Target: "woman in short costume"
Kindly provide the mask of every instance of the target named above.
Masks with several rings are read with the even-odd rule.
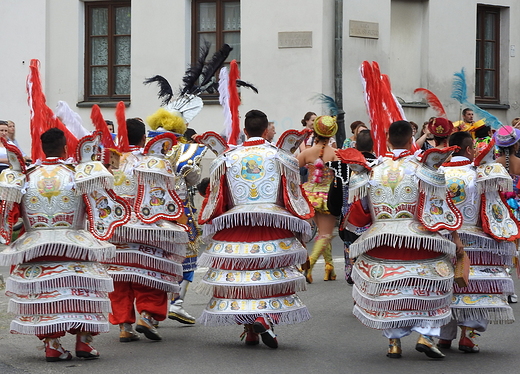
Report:
[[[335,176],[334,171],[325,164],[328,162],[338,160],[333,148],[329,145],[329,139],[335,135],[337,131],[337,124],[334,117],[326,116],[319,116],[314,123],[314,134],[315,142],[313,146],[305,150],[298,155],[298,159],[300,167],[307,166],[309,171],[309,181],[303,184],[303,188],[315,211],[314,219],[318,228],[318,235],[310,257],[310,266],[306,273],[306,278],[309,283],[313,282],[312,274],[312,270],[319,257],[323,255],[326,263],[324,280],[335,280],[336,276],[333,265],[331,240],[333,231],[336,224],[336,217],[330,214],[327,204],[328,193]]]

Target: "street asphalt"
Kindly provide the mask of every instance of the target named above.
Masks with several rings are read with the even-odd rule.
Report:
[[[333,241],[335,262],[338,277],[336,281],[322,281],[324,266],[321,260],[314,269],[314,283],[309,285],[306,292],[301,292],[300,297],[308,307],[313,319],[302,324],[276,327],[280,347],[274,350],[263,345],[247,346],[238,338],[242,331],[241,326],[206,327],[199,325],[183,325],[175,321],[167,320],[160,323],[159,331],[163,338],[161,342],[152,342],[143,337],[138,342],[120,343],[118,327],[114,326],[109,333],[96,336],[93,344],[101,353],[101,359],[89,361],[76,358],[69,362],[45,363],[44,351],[37,349],[43,345],[35,336],[9,334],[10,317],[7,313],[8,298],[0,290],[0,374],[55,374],[64,373],[77,374],[108,373],[113,374],[134,373],[151,374],[174,373],[277,373],[281,374],[304,373],[401,373],[472,373],[520,373],[520,331],[517,323],[510,325],[490,325],[488,330],[479,339],[481,352],[477,354],[465,354],[454,348],[444,351],[446,358],[442,360],[433,360],[414,350],[417,333],[403,339],[403,356],[400,360],[386,358],[387,341],[379,331],[364,327],[352,314],[351,287],[345,282],[343,274],[343,246],[338,237]],[[208,299],[206,295],[199,295],[189,290],[184,304],[187,311],[196,317],[200,315]],[[68,334],[62,341],[65,349],[74,350],[74,338]],[[515,314],[520,317],[520,304],[512,304]],[[196,272],[195,283],[202,278],[204,268]],[[0,274],[7,278],[9,268],[0,267]],[[516,280],[516,287],[520,290],[520,283]]]

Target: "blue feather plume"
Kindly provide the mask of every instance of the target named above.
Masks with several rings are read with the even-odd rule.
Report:
[[[454,73],[454,78],[452,86],[452,91],[451,98],[456,99],[459,103],[463,104],[463,103],[467,102],[468,97],[467,96],[467,87],[464,67],[460,72]]]
[[[314,101],[318,101],[320,102],[327,107],[329,111],[331,116],[337,116],[339,111],[338,112],[338,107],[334,99],[331,97],[324,94],[318,94],[313,97]]]
[[[503,126],[503,125],[499,119],[490,113],[482,109],[476,105],[468,102],[464,104],[469,108],[475,113],[478,118],[483,119],[485,120],[485,124],[495,130],[497,130],[501,127]]]
[[[467,92],[467,87],[464,67],[460,72],[454,73],[454,79],[453,81],[451,98],[455,99],[461,104],[472,110],[476,115],[480,119],[484,119],[486,125],[491,127],[493,129],[498,130],[502,125],[498,118],[474,104],[468,101]]]

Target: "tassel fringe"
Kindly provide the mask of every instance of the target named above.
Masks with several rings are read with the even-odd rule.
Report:
[[[197,322],[205,326],[217,326],[243,324],[253,324],[258,317],[264,317],[266,314],[232,314],[212,313],[204,310],[201,316],[197,319]],[[268,313],[268,314],[275,325],[285,325],[305,322],[311,318],[309,311],[304,305],[298,309],[279,313]]]
[[[272,297],[272,295],[289,295],[297,292],[306,290],[306,281],[303,276],[288,281],[265,285],[248,285],[234,286],[216,285],[204,280],[203,280],[196,286],[195,291],[201,294],[212,295],[213,297],[229,299],[256,299]]]
[[[81,288],[105,292],[111,292],[114,290],[113,286],[113,282],[111,278],[98,279],[94,278],[89,278],[85,276],[73,275],[65,275],[57,278],[44,280],[40,281],[34,280],[27,282],[21,282],[9,277],[6,282],[6,290],[16,294],[20,294],[24,295],[29,294],[37,294],[52,291],[59,288]]]
[[[240,226],[254,226],[275,227],[288,230],[302,234],[305,241],[309,239],[311,234],[310,225],[305,221],[294,216],[274,214],[270,214],[267,212],[260,212],[256,213],[248,212],[237,212],[233,214],[227,214],[214,218],[211,224],[205,224],[203,230],[205,238],[213,234],[226,228],[230,228]]]
[[[453,276],[443,279],[430,279],[423,277],[420,278],[416,277],[408,277],[388,282],[372,282],[365,279],[360,275],[356,267],[354,267],[352,273],[352,278],[360,291],[365,294],[370,295],[379,295],[385,292],[389,289],[397,289],[407,287],[416,288],[420,290],[428,290],[434,292],[441,292],[443,293],[451,291],[453,286]]]
[[[496,191],[504,192],[513,191],[513,183],[511,178],[495,178],[491,179],[478,179],[476,185],[477,183],[477,190],[479,195],[487,192]]]
[[[428,196],[446,196],[446,184],[438,185],[434,185],[430,183],[432,182],[428,180],[420,173],[416,173],[419,180],[419,190],[424,192]],[[418,172],[420,170],[424,172],[429,172],[428,168],[424,167],[418,168]],[[445,182],[444,176],[442,178]],[[431,174],[437,174],[436,172]]]
[[[365,185],[358,187],[349,189],[348,196],[348,203],[350,204],[357,200],[362,200],[366,195],[367,197],[370,186],[370,185],[366,184]]]
[[[10,332],[27,335],[47,335],[70,330],[79,330],[84,332],[97,333],[104,333],[109,332],[110,328],[108,322],[104,321],[105,322],[96,321],[80,322],[74,321],[57,323],[48,325],[38,326],[31,324],[23,324],[15,320],[11,322],[10,328]]]
[[[403,297],[392,299],[385,297],[368,298],[367,295],[361,294],[355,285],[353,288],[353,297],[357,305],[358,305],[362,308],[377,311],[406,310],[431,310],[449,306],[452,299],[452,293],[447,293],[442,296],[434,298],[432,297],[421,297],[419,296]]]
[[[175,190],[175,178],[176,178],[174,174],[166,173],[164,171],[157,169],[141,169],[137,168],[133,170],[137,180],[138,185],[147,185],[154,186],[159,184],[163,181],[166,182],[166,186],[168,190]]]
[[[175,293],[179,293],[180,289],[178,283],[174,283],[160,280],[155,278],[146,277],[140,274],[125,272],[126,273],[116,272],[118,273],[109,272],[115,282],[132,282],[144,285],[148,287],[160,290],[167,292]],[[182,281],[182,274],[176,277],[178,282]]]
[[[183,272],[182,262],[184,258],[177,255],[171,255],[176,259],[172,260],[160,258],[154,256],[134,251],[117,251],[115,259],[113,259],[108,263],[112,264],[132,266],[137,266],[142,268],[166,273],[172,275],[177,275]]]
[[[477,308],[461,308],[453,307],[452,312],[454,316],[457,320],[488,320],[492,324],[512,324],[515,320],[514,314],[512,308],[508,306],[505,307]]]
[[[219,255],[211,255],[207,253],[203,253],[198,259],[197,264],[200,267],[209,267],[213,268],[234,270],[253,269],[269,269],[301,264],[305,263],[307,258],[307,251],[304,247],[298,250],[290,253],[285,253],[277,255],[271,255],[259,257],[231,257]]]
[[[3,201],[18,203],[20,202],[23,196],[23,194],[20,187],[8,187],[4,185],[0,188],[0,200]]]
[[[71,259],[87,261],[97,261],[104,262],[114,257],[116,253],[116,247],[107,243],[105,248],[88,248],[76,246],[72,246],[67,243],[46,243],[21,251],[11,252],[8,250],[0,253],[0,266],[10,266],[29,262],[33,259],[46,256],[61,257],[66,257]]]
[[[513,255],[502,255],[479,249],[465,248],[465,250],[468,255],[471,264],[478,265],[504,266],[513,266]]]
[[[127,225],[125,226],[117,227],[111,239],[111,242],[118,244],[136,243],[155,246],[172,253],[176,253],[185,256],[185,245],[189,242],[188,235],[185,231],[169,230],[161,227],[153,228],[147,227],[138,228]]]
[[[75,186],[76,194],[79,196],[86,194],[90,194],[95,191],[106,190],[114,190],[114,179],[112,175],[104,177],[89,179],[75,179]]]
[[[516,248],[514,243],[505,241],[499,242],[488,236],[483,232],[479,236],[465,231],[466,228],[463,226],[461,230],[459,230],[459,235],[465,246],[465,251],[481,251],[485,253],[490,252],[500,255],[511,255],[515,253]],[[450,240],[452,235],[448,234],[445,236]]]
[[[10,313],[26,315],[43,314],[55,314],[79,311],[86,313],[108,313],[112,312],[110,300],[108,298],[104,300],[72,299],[44,302],[39,300],[38,302],[20,302],[17,300],[13,299],[9,300],[8,311]]]
[[[436,319],[430,318],[413,318],[396,320],[378,319],[380,320],[373,319],[368,316],[356,305],[353,311],[354,316],[360,320],[364,325],[371,328],[380,330],[407,327],[411,326],[424,327],[433,327],[431,328],[441,327],[447,324],[451,321],[452,317],[451,313]]]
[[[385,233],[382,234],[375,234],[363,240],[358,240],[350,245],[349,249],[351,257],[357,257],[374,248],[385,245],[397,248],[405,247],[408,248],[422,248],[428,250],[455,256],[455,245],[451,242],[441,237],[432,237]]]
[[[472,294],[476,293],[485,294],[514,294],[514,284],[512,279],[496,279],[476,280],[471,278],[471,275],[470,280],[468,286],[464,288],[460,288],[457,284],[454,284],[454,294]]]

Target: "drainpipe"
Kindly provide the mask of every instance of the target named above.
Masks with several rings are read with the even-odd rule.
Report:
[[[338,113],[337,118],[338,130],[336,136],[336,141],[339,149],[341,148],[346,137],[345,128],[345,113],[343,109],[342,75],[342,61],[343,25],[343,0],[335,0],[335,33],[334,78],[335,101],[338,108]]]

